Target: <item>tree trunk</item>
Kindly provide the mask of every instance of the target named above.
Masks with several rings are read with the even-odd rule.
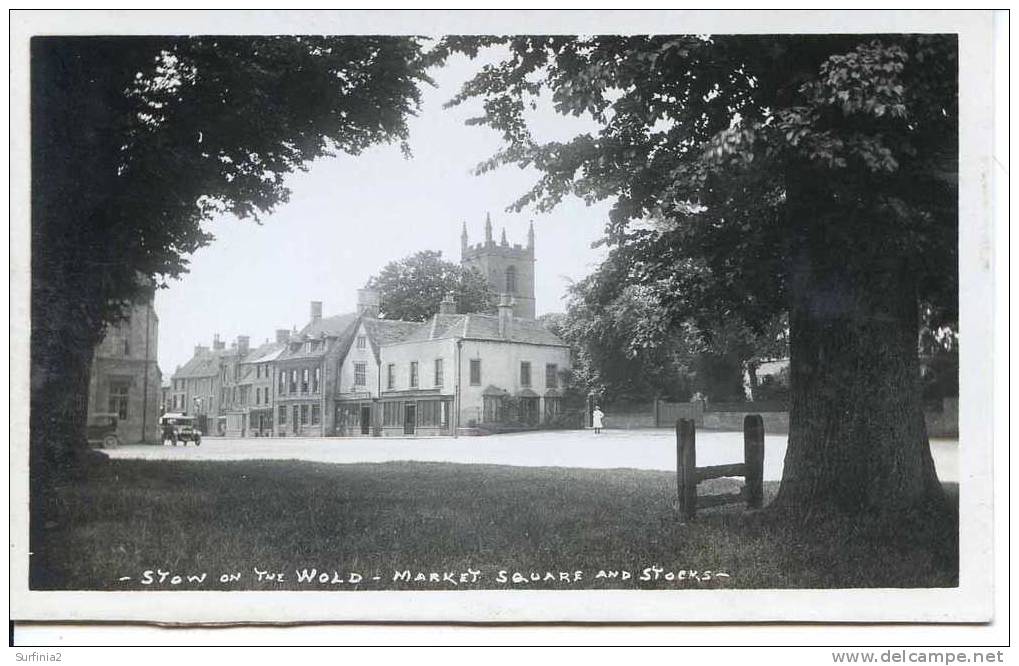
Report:
[[[30,465],[33,481],[45,481],[69,470],[87,447],[86,427],[89,386],[93,351],[98,338],[86,313],[87,301],[75,303],[77,291],[66,290],[58,297],[45,275],[35,274],[34,281],[48,284],[34,286],[32,308],[30,419]]]
[[[944,495],[933,464],[920,399],[918,353],[918,313],[914,282],[890,252],[863,258],[830,239],[815,238],[802,245],[790,279],[791,306],[790,319],[791,393],[790,431],[780,492],[773,504],[775,509],[807,514],[832,510],[854,514],[895,514],[903,517],[918,509],[940,511],[944,504]]]

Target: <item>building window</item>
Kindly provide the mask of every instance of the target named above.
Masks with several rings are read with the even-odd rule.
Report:
[[[261,388],[256,386],[255,403],[257,405],[261,404]]]
[[[511,266],[506,269],[505,276],[505,291],[509,294],[516,294],[517,288],[517,274],[515,266]]]
[[[279,395],[285,394],[286,390],[286,375],[285,371],[281,371],[278,378],[278,391]]]
[[[116,413],[121,420],[127,419],[128,415],[128,406],[129,384],[122,382],[111,382],[109,390],[109,413]]]
[[[321,419],[320,410],[320,405],[315,404],[311,406],[311,424],[316,425],[320,424]]]
[[[410,388],[416,388],[418,385],[418,362],[412,361],[410,364],[410,371],[409,384]]]
[[[558,388],[558,368],[557,364],[546,364],[546,388]]]
[[[123,352],[124,356],[130,356],[130,342],[129,338],[125,337],[123,341]]]
[[[417,425],[428,427],[436,427],[440,425],[441,413],[441,405],[439,400],[428,400],[417,402]]]
[[[395,388],[395,364],[387,364],[387,389],[391,390]]]
[[[280,406],[278,412],[278,423],[281,425],[286,425],[287,421],[287,411],[286,406]]]
[[[261,365],[257,364],[256,365],[256,378],[260,378],[261,376]]]
[[[293,368],[290,372],[289,393],[293,394],[297,392],[297,370]]]
[[[435,387],[442,387],[444,381],[443,362],[443,358],[436,358],[434,364]]]
[[[481,359],[470,359],[470,385],[481,385]]]
[[[354,362],[354,382],[355,386],[366,386],[366,363],[362,362]]]
[[[394,402],[383,402],[383,426],[398,426],[402,425],[402,419],[401,421],[403,403],[399,401]]]
[[[303,403],[300,407],[300,425],[308,425],[308,405]]]
[[[360,334],[357,338],[356,343],[357,349],[365,349],[367,345],[367,341],[366,336]]]
[[[309,381],[309,372],[308,368],[303,368],[301,371],[301,393],[308,393]]]
[[[520,385],[527,387],[531,386],[531,366],[530,362],[524,361],[520,364]]]
[[[314,370],[313,379],[313,392],[318,393],[320,389],[320,368],[316,367]]]

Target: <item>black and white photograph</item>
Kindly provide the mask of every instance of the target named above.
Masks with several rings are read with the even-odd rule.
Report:
[[[13,620],[187,622],[413,621],[418,622],[988,622],[993,608],[992,334],[991,252],[989,12],[527,12],[190,12],[13,12],[12,70],[25,133],[12,123],[11,579]]]

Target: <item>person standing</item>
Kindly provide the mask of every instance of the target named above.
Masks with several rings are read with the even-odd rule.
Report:
[[[592,414],[592,423],[595,433],[596,434],[600,434],[603,424],[604,413],[600,409],[600,407],[596,405]]]

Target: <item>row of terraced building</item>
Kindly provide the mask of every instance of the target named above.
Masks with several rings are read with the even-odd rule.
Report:
[[[453,297],[448,295],[432,318],[420,323],[379,318],[379,294],[371,289],[359,289],[356,311],[323,318],[321,301],[311,301],[309,322],[301,329],[278,329],[273,339],[253,348],[248,336],[240,336],[228,346],[217,335],[210,346],[196,345],[193,357],[174,372],[163,399],[165,411],[193,414],[206,434],[236,437],[441,435],[479,432],[487,425],[511,422],[532,426],[552,424],[563,411],[563,388],[570,365],[569,347],[534,319],[534,233],[530,229],[526,246],[507,244],[504,231],[500,243],[493,242],[490,218],[485,221],[485,241],[471,246],[463,228],[461,262],[478,269],[501,296],[495,313],[457,313]]]

